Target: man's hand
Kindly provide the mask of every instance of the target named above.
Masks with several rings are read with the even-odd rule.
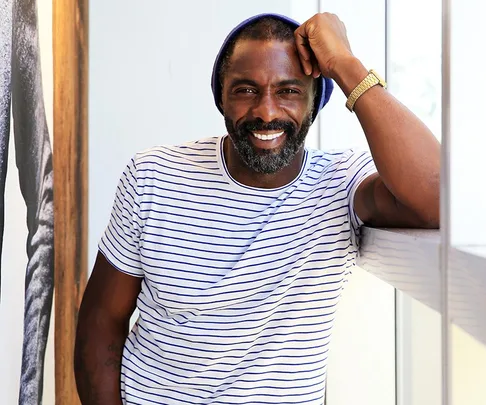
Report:
[[[314,16],[301,25],[295,32],[296,43],[305,74],[317,77],[322,73],[323,76],[334,79],[335,68],[340,62],[354,58],[347,36],[345,25],[336,15],[329,13],[321,13]]]

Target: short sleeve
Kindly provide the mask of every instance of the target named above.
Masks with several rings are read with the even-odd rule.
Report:
[[[345,153],[343,158],[346,166],[346,190],[348,203],[348,207],[351,224],[354,232],[354,236],[358,239],[360,227],[363,225],[363,222],[356,213],[354,207],[354,200],[355,194],[360,184],[369,176],[377,172],[377,170],[370,152],[368,151],[359,151],[352,149]]]
[[[141,231],[141,221],[139,216],[140,204],[140,195],[138,189],[135,159],[132,159],[123,172],[119,181],[109,222],[102,236],[98,246],[99,250],[114,267],[123,272],[132,276],[139,277],[143,277],[143,273],[140,259],[139,242]]]

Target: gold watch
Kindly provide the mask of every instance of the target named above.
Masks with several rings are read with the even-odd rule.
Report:
[[[352,91],[347,100],[346,105],[350,112],[353,112],[354,106],[356,102],[359,98],[362,95],[368,90],[374,86],[379,85],[386,89],[387,85],[386,81],[380,76],[378,74],[375,70],[371,69],[368,74],[366,78],[362,80],[358,86]]]

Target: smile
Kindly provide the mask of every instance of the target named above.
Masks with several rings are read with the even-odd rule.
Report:
[[[281,136],[286,132],[284,131],[282,131],[280,132],[268,134],[261,134],[256,132],[252,132],[252,133],[257,139],[265,141],[269,141],[280,137]]]

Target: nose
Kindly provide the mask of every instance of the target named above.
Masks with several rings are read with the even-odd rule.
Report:
[[[254,118],[259,118],[265,122],[269,123],[276,119],[280,118],[281,113],[281,109],[278,102],[273,94],[266,93],[259,96],[255,101],[255,105],[253,111]]]

